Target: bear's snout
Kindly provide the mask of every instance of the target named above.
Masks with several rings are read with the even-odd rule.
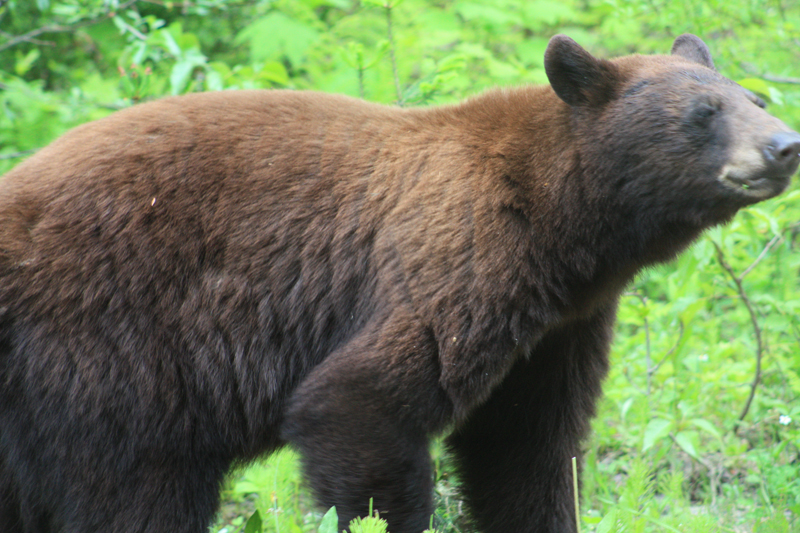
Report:
[[[723,167],[718,179],[726,186],[735,190],[744,197],[756,201],[764,200],[779,194],[788,187],[791,178],[800,165],[800,134],[787,128],[784,124],[758,109],[755,113],[744,114],[736,126],[738,131],[742,131],[731,148],[729,160]]]
[[[780,132],[773,135],[764,152],[769,171],[779,177],[790,177],[797,169],[800,162],[800,134],[792,131],[790,132]]]

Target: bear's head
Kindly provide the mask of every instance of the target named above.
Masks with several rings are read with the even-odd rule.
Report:
[[[639,226],[672,225],[672,231],[690,233],[727,220],[741,207],[775,196],[786,188],[800,161],[800,135],[766,112],[764,102],[754,94],[716,72],[708,47],[698,37],[686,34],[676,38],[669,56],[630,56],[608,61],[595,58],[570,38],[559,34],[551,39],[545,57],[545,68],[553,90],[565,102],[585,189],[598,201],[610,202],[628,222]]]

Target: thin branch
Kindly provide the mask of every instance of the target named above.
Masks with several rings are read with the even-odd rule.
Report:
[[[2,44],[0,44],[0,51],[2,51],[23,42],[31,42],[36,37],[44,33],[57,33],[73,31],[76,26],[58,26],[52,25],[36,29],[24,34],[16,36]]]
[[[787,77],[783,77],[775,76],[767,74],[763,74],[761,77],[764,79],[775,83],[792,84],[800,85],[800,78]]]
[[[652,378],[661,366],[675,351],[679,345],[684,333],[684,325],[682,321],[679,321],[679,333],[678,338],[670,350],[653,366],[652,361],[651,336],[648,318],[644,317],[643,322],[645,332],[646,348],[646,365],[647,385],[646,394],[650,396],[652,385]],[[637,292],[630,292],[625,295],[635,297],[641,301],[643,305],[647,305],[647,298],[643,295]]]
[[[23,42],[33,42],[35,37],[47,33],[62,33],[71,32],[79,28],[97,24],[115,15],[117,11],[123,10],[139,1],[137,0],[129,0],[122,4],[114,11],[110,11],[97,18],[82,21],[69,25],[50,25],[35,29],[27,33],[13,37],[4,43],[0,44],[0,52]]]
[[[19,158],[36,152],[39,149],[31,149],[27,150],[13,153],[0,155],[0,160],[3,160]]]
[[[659,362],[647,371],[654,374],[667,359],[675,352],[681,341],[684,333],[684,325],[682,321],[683,320],[679,320],[679,334],[677,339],[672,347],[662,358]]]
[[[623,373],[629,384],[631,386],[636,390],[638,394],[647,396],[647,392],[638,386],[635,381],[631,376],[629,367],[626,364],[624,367]]]
[[[49,41],[39,40],[34,38],[26,39],[26,42],[39,46],[52,46],[56,44]],[[4,39],[11,39],[15,37],[15,36],[7,32],[0,30],[0,36]]]
[[[755,334],[757,344],[756,351],[756,366],[754,378],[751,384],[749,396],[737,421],[743,421],[749,410],[757,388],[761,378],[761,364],[763,352],[763,345],[761,329],[758,323],[756,314],[748,297],[743,287],[741,277],[737,277],[733,270],[725,259],[724,254],[721,248],[716,242],[712,240],[713,245],[716,249],[719,263],[728,274],[735,284],[740,295],[748,311]]]
[[[743,280],[753,269],[756,266],[760,263],[774,245],[783,240],[783,237],[779,234],[774,236],[772,240],[768,243],[759,255],[753,262],[739,277],[740,280]]]
[[[745,64],[743,66],[744,70],[750,74],[775,83],[792,84],[800,84],[800,78],[791,77],[787,77],[777,76],[767,73],[758,72],[754,66]],[[800,46],[800,41],[796,41],[797,46]]]
[[[147,37],[129,24],[123,20],[120,20],[122,24],[128,32],[132,34],[133,36],[141,41],[146,41]]]

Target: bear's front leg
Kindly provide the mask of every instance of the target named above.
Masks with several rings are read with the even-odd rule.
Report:
[[[370,497],[392,533],[419,533],[428,527],[432,511],[432,476],[428,445],[429,435],[442,429],[452,415],[452,408],[440,386],[437,345],[431,331],[421,326],[410,312],[396,311],[386,319],[373,321],[355,338],[332,354],[306,377],[292,396],[282,431],[283,436],[300,451],[305,474],[320,504],[325,508],[336,505],[340,532],[354,517],[368,515]]]
[[[535,347],[529,357],[518,361],[501,384],[494,390],[488,401],[471,413],[465,422],[446,441],[456,461],[462,491],[476,524],[483,533],[572,533],[576,530],[571,462],[572,457],[580,457],[580,442],[587,430],[607,367],[607,355],[615,309],[611,307],[595,314],[592,318],[575,322],[548,333]]]

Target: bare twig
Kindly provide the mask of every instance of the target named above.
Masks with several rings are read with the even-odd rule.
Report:
[[[135,37],[142,41],[146,41],[147,37],[129,24],[123,20],[121,22],[125,29]]]
[[[744,279],[753,269],[756,266],[760,263],[767,254],[772,247],[784,239],[780,234],[774,236],[772,240],[768,243],[759,255],[753,262],[739,277],[740,280]]]
[[[29,32],[24,34],[13,37],[4,43],[0,44],[0,51],[2,51],[23,42],[31,42],[36,37],[44,33],[56,33],[73,31],[78,26],[60,26],[50,25]]]
[[[108,18],[113,17],[117,12],[127,8],[136,3],[139,0],[129,0],[122,4],[114,11],[110,11],[97,18],[82,21],[69,25],[48,25],[31,31],[24,34],[12,37],[4,43],[0,44],[0,52],[23,42],[33,42],[37,36],[48,33],[62,33],[71,32],[79,28],[97,24]]]
[[[0,155],[0,160],[3,160],[19,158],[36,152],[39,149],[31,149],[27,150],[13,153]]]
[[[755,65],[745,64],[743,66],[744,70],[750,74],[775,83],[792,84],[800,84],[800,78],[778,76],[767,73],[760,72]],[[800,41],[796,41],[797,46],[800,46]]]
[[[31,38],[24,41],[38,46],[51,46],[55,44],[49,41],[40,40],[33,38]],[[8,40],[14,38],[15,36],[9,33],[4,31],[0,31],[0,37]]]
[[[647,384],[646,393],[649,397],[652,389],[652,378],[661,366],[675,351],[680,343],[684,333],[684,325],[682,321],[679,321],[680,330],[677,340],[670,350],[654,365],[652,359],[651,338],[649,322],[646,316],[642,318],[645,332],[646,350],[646,369]],[[626,293],[627,296],[637,297],[643,305],[647,305],[647,298],[639,293],[635,292]]]
[[[756,366],[754,378],[751,384],[749,396],[737,421],[742,421],[748,413],[758,385],[761,379],[761,365],[763,350],[762,332],[757,320],[757,316],[742,284],[742,277],[736,275],[726,260],[723,252],[721,248],[716,242],[712,240],[713,245],[716,249],[719,263],[728,274],[735,284],[740,296],[746,307],[750,316],[757,343],[756,350]]]
[[[679,334],[677,339],[672,347],[661,359],[658,363],[656,363],[652,368],[648,369],[648,374],[654,375],[655,373],[666,360],[675,352],[681,341],[684,333],[684,326],[683,322],[679,319]]]
[[[795,84],[800,85],[800,78],[784,77],[775,76],[767,74],[763,74],[761,77],[766,80],[776,83],[791,84]]]

